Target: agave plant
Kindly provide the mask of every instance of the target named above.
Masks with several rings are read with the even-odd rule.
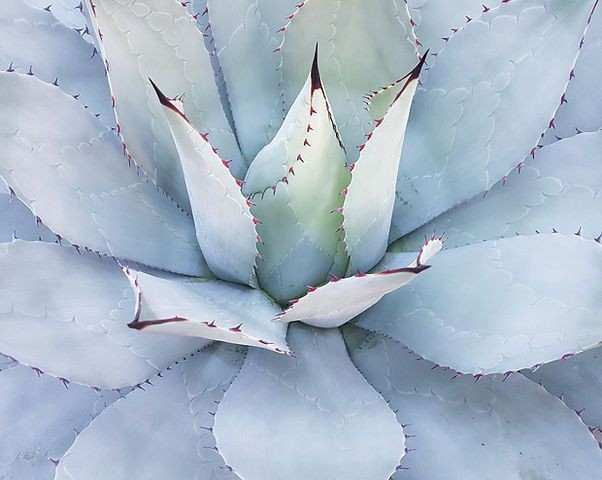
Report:
[[[145,479],[314,480],[601,478],[602,456],[595,437],[602,422],[601,316],[602,92],[599,85],[602,21],[594,0],[502,0],[482,7],[480,1],[406,0],[192,0],[60,0],[3,0],[0,9],[0,174],[7,187],[1,195],[0,386],[0,477],[43,480]]]

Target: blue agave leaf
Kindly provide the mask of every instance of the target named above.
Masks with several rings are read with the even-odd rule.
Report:
[[[404,439],[402,427],[396,422],[394,415],[380,395],[367,383],[350,361],[340,332],[335,329],[325,330],[296,325],[291,327],[290,341],[297,358],[279,356],[257,349],[249,350],[244,366],[219,405],[215,419],[214,432],[221,455],[239,476],[247,480],[269,480],[284,479],[295,480],[344,478],[348,480],[387,479],[394,471],[404,453]]]
[[[578,416],[542,388],[518,374],[505,377],[501,375],[482,377],[463,376],[447,368],[440,367],[420,357],[390,339],[347,332],[346,337],[351,358],[365,377],[380,391],[405,427],[408,452],[393,480],[441,478],[463,480],[539,478],[542,474],[552,478],[589,478],[602,467],[602,455],[596,442]]]
[[[187,353],[208,344],[208,340],[157,335],[145,335],[127,327],[134,309],[134,299],[125,276],[114,260],[67,246],[38,242],[17,241],[0,244],[0,266],[7,280],[0,295],[0,351],[22,363],[66,380],[102,388],[118,388],[142,382]]]
[[[427,359],[462,372],[480,374],[506,372],[530,367],[555,360],[568,353],[575,353],[596,346],[602,338],[602,327],[599,318],[602,307],[602,298],[599,294],[599,279],[602,272],[602,244],[573,235],[542,234],[530,236],[521,236],[485,242],[443,251],[432,259],[432,267],[416,278],[412,284],[389,295],[359,317],[357,325],[393,337]]]
[[[453,36],[432,64],[422,86],[417,92],[406,134],[398,178],[396,205],[394,213],[391,241],[422,225],[446,210],[486,190],[507,174],[534,148],[557,108],[568,81],[595,1],[565,0],[529,0],[505,3],[469,23]]]
[[[239,478],[234,474],[230,473],[216,447],[212,431],[216,406],[241,366],[244,355],[244,349],[225,344],[214,344],[173,365],[159,377],[152,378],[150,384],[135,390],[124,399],[110,406],[87,428],[78,436],[76,441],[58,465],[55,480],[128,480],[134,478],[165,478],[184,479],[189,478],[234,480]]]

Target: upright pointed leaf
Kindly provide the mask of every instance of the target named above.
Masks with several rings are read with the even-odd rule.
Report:
[[[126,327],[134,307],[134,299],[125,276],[114,260],[86,252],[79,252],[74,248],[39,242],[17,241],[0,245],[0,268],[3,273],[0,287],[0,352],[13,357],[20,362],[64,379],[97,387],[118,388],[142,382],[185,354],[207,344],[206,340],[157,335],[146,335]]]
[[[427,224],[397,241],[390,248],[412,251],[420,245],[426,235],[431,235],[433,231],[445,233],[446,247],[452,247],[521,234],[526,235],[556,231],[567,234],[577,233],[585,238],[592,239],[598,238],[602,231],[602,197],[599,193],[602,182],[602,164],[598,153],[602,151],[602,133],[585,133],[541,148],[534,159],[528,158],[522,167],[514,171],[506,178],[495,185],[486,195],[477,197],[443,214]]]
[[[529,0],[518,2],[508,2],[470,22],[452,38],[430,67],[428,76],[416,94],[399,170],[393,240],[411,231],[459,203],[487,190],[531,152],[556,110],[578,53],[580,42],[595,0]]]
[[[440,250],[442,245],[441,239],[433,239],[423,246],[422,250],[417,255],[411,254],[404,254],[390,255],[383,260],[390,268],[381,270],[377,267],[375,273],[365,274],[357,274],[351,277],[341,279],[336,277],[326,284],[317,288],[309,286],[307,294],[299,299],[292,301],[290,307],[279,314],[279,319],[284,322],[300,321],[304,323],[318,327],[329,328],[337,327],[352,319],[376,303],[388,293],[392,292],[408,284],[420,273],[430,267],[424,263]],[[391,263],[395,263],[395,267],[391,267]]]
[[[348,343],[351,358],[363,374],[382,394],[396,414],[399,422],[405,425],[408,453],[403,459],[394,480],[443,478],[457,480],[509,479],[516,480],[546,478],[552,479],[589,478],[602,467],[602,454],[595,440],[576,414],[540,387],[517,374],[505,379],[502,375],[482,377],[463,376],[424,360],[391,340],[379,337]]]
[[[75,31],[62,24],[48,11],[30,6],[25,0],[13,0],[0,3],[0,70],[15,70],[21,73],[31,73],[47,83],[57,83],[64,92],[76,97],[93,114],[97,115],[106,126],[115,126],[115,120],[111,104],[111,97],[102,60],[95,46],[85,40]],[[54,13],[61,8],[59,3],[58,8],[49,9]],[[46,0],[43,7],[49,6]]]
[[[150,182],[129,166],[115,135],[84,109],[77,101],[54,86],[42,82],[34,77],[14,73],[0,72],[0,103],[2,107],[0,118],[0,175],[17,196],[53,231],[74,244],[121,258],[125,258],[151,266],[192,275],[202,275],[208,272],[195,238],[192,219],[182,211]]]
[[[237,175],[244,174],[243,162],[234,136],[221,105],[208,52],[204,45],[201,33],[197,30],[194,18],[187,13],[181,2],[174,0],[91,0],[91,15],[107,67],[111,90],[114,97],[118,123],[129,152],[138,164],[183,206],[188,206],[185,184],[177,153],[159,103],[147,78],[152,78],[171,96],[183,95],[186,100],[186,113],[198,128],[205,132],[211,132],[214,145],[219,148],[222,156],[233,161],[232,166]]]
[[[270,141],[280,125],[282,117],[280,74],[278,71],[279,59],[275,52],[279,45],[281,35],[278,31],[283,24],[285,16],[291,13],[296,2],[292,0],[283,0],[275,2],[248,0],[237,0],[230,2],[210,0],[207,6],[217,54],[222,71],[241,149],[248,163],[252,161],[256,154]]]
[[[344,235],[347,251],[350,257],[348,273],[366,272],[380,260],[386,251],[395,197],[396,179],[405,131],[415,90],[418,82],[418,77],[426,58],[426,54],[417,66],[400,83],[401,87],[388,108],[383,118],[377,120],[376,126],[362,147],[358,161],[353,165],[352,176],[344,204]]]
[[[20,479],[53,480],[57,461],[62,457],[74,440],[77,434],[110,404],[121,396],[118,392],[104,390],[96,391],[92,388],[71,384],[67,386],[58,379],[35,371],[27,367],[16,364],[0,372],[0,433],[2,440],[0,444],[0,476],[7,479]]]
[[[137,298],[133,319],[129,327],[146,332],[198,337],[245,345],[257,346],[281,353],[290,353],[286,344],[286,327],[273,319],[278,310],[271,299],[260,291],[241,285],[233,284],[217,280],[194,279],[186,277],[164,278],[126,269],[126,273]]]
[[[463,372],[482,374],[512,371],[555,360],[568,353],[576,353],[596,346],[602,338],[602,325],[599,321],[602,305],[599,283],[602,272],[602,244],[573,235],[543,234],[490,241],[443,251],[433,258],[432,267],[417,278],[410,286],[390,294],[359,317],[358,326],[388,335],[428,359]]]
[[[344,197],[340,194],[349,182],[349,173],[345,161],[345,155],[318,69],[317,48],[312,69],[302,90],[273,141],[260,152],[248,171],[243,190],[253,204],[252,210],[261,223],[257,229],[261,240],[257,246],[261,257],[257,262],[259,283],[276,301],[283,302],[300,295],[308,284],[316,284],[324,280],[337,259],[346,264],[346,258],[338,258],[337,253],[341,237],[340,227],[342,219],[340,212]]]
[[[173,365],[159,377],[153,378],[150,384],[134,391],[123,400],[117,402],[108,408],[81,433],[58,466],[55,480],[129,480],[133,478],[158,479],[172,478],[183,479],[208,479],[239,480],[236,475],[229,472],[216,447],[212,429],[216,407],[241,365],[245,352],[239,347],[223,344],[215,344]]]
[[[334,478],[387,480],[394,471],[404,453],[404,438],[402,429],[383,400],[362,377],[349,360],[341,335],[336,329],[316,330],[306,327],[294,326],[291,330],[290,339],[297,358],[278,356],[256,349],[248,352],[244,366],[219,405],[215,419],[214,432],[221,455],[240,477],[246,480],[298,479],[329,480]]]
[[[256,253],[256,241],[255,220],[235,178],[230,173],[228,163],[220,158],[205,135],[196,130],[187,117],[153,84],[162,105],[164,113],[180,156],[191,204],[196,230],[196,236],[210,268],[216,275],[224,280],[253,285],[255,281],[254,269]]]
[[[308,0],[299,4],[297,9],[284,27],[284,39],[281,48],[282,62],[281,66],[285,108],[290,108],[305,78],[304,66],[309,63],[313,46],[318,43],[323,53],[323,76],[326,87],[330,93],[334,110],[340,124],[342,137],[353,161],[358,153],[355,147],[365,142],[365,137],[372,129],[372,120],[365,108],[363,96],[386,85],[410,71],[416,62],[415,38],[412,31],[406,5],[403,0],[379,0],[373,3],[360,0]]]

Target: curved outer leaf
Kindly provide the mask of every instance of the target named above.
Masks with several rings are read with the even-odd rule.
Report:
[[[560,397],[565,404],[576,411],[585,423],[593,429],[595,428],[599,430],[602,426],[602,407],[600,400],[602,389],[602,353],[600,347],[544,365],[534,371],[525,371],[521,372],[528,378],[539,383],[552,394]]]
[[[596,443],[576,414],[565,407],[560,401],[520,375],[513,375],[506,379],[500,375],[481,378],[477,381],[472,377],[462,376],[424,360],[392,341],[381,337],[370,337],[362,342],[354,341],[355,346],[349,344],[351,358],[365,376],[383,395],[408,433],[408,454],[403,458],[399,473],[392,478],[416,480],[442,478],[453,480],[541,479],[596,478],[602,466],[602,455]]]
[[[49,5],[48,0],[24,0],[29,4],[40,9],[44,9],[48,10],[62,23],[68,27],[77,30],[89,43],[97,43],[91,31],[89,18],[86,10],[83,5],[83,0],[54,0]]]
[[[359,0],[307,0],[302,2],[284,27],[284,38],[281,48],[282,63],[281,67],[284,92],[283,100],[286,110],[292,104],[306,76],[304,66],[308,64],[314,45],[318,43],[323,53],[323,64],[322,73],[326,89],[330,92],[332,104],[339,123],[343,140],[353,161],[359,153],[353,148],[365,142],[365,137],[372,129],[372,120],[365,108],[364,96],[370,92],[386,85],[410,71],[416,62],[415,38],[411,28],[407,7],[403,0],[381,0],[370,2]]]
[[[456,0],[452,3],[446,0],[408,0],[408,4],[410,15],[415,25],[415,31],[420,43],[420,47],[431,50],[435,55],[444,48],[450,36],[465,24],[503,3],[503,0]]]
[[[212,432],[213,418],[216,406],[241,366],[244,352],[241,348],[225,344],[214,344],[171,367],[142,390],[135,390],[125,399],[117,402],[96,419],[78,437],[58,466],[55,480],[128,480],[135,478],[154,480],[171,478],[178,479],[213,479],[234,480],[239,478],[227,469],[216,448]]]
[[[96,391],[92,388],[71,384],[66,389],[66,384],[55,378],[37,373],[32,369],[16,364],[0,372],[0,433],[2,440],[0,444],[0,476],[7,479],[23,479],[50,480],[54,478],[55,463],[66,452],[78,433],[96,416],[119,397],[120,393],[109,391]]]
[[[245,286],[214,280],[191,279],[187,277],[177,278],[162,278],[125,269],[137,299],[135,308],[134,321],[128,326],[146,332],[198,337],[245,345],[257,346],[281,353],[290,353],[286,344],[286,326],[272,320],[278,309],[270,298],[261,292]]]
[[[8,193],[0,190],[0,242],[10,242],[15,238],[19,238],[25,240],[37,240],[49,242],[56,242],[56,237],[49,229],[39,222],[36,221],[36,218],[26,206],[15,197]]]
[[[334,266],[344,271],[347,259],[337,256],[341,238],[340,228],[342,219],[340,212],[344,198],[341,193],[350,181],[345,156],[320,76],[316,51],[310,75],[275,138],[260,152],[248,171],[243,190],[253,204],[252,210],[261,223],[257,229],[261,240],[257,246],[261,257],[257,262],[259,284],[276,300],[283,303],[302,294],[306,285],[322,282]],[[334,265],[338,261],[343,265]]]
[[[409,253],[412,262],[408,266],[391,268],[382,270],[377,267],[375,273],[365,274],[357,274],[351,277],[341,279],[335,278],[328,283],[318,288],[312,287],[308,288],[308,293],[303,297],[292,302],[290,307],[279,314],[280,321],[286,322],[301,321],[312,326],[327,328],[337,327],[352,319],[379,301],[383,296],[408,284],[421,272],[430,267],[424,263],[441,249],[442,244],[441,239],[434,239],[425,244],[415,258]],[[395,260],[396,265],[403,264],[406,256],[402,255],[396,255]]]
[[[275,3],[263,0],[238,0],[231,2],[212,0],[208,2],[208,12],[215,41],[215,47],[224,78],[237,132],[237,137],[246,160],[250,163],[263,146],[269,143],[282,121],[282,115],[280,75],[278,71],[279,59],[274,50],[278,48],[281,34],[277,30],[282,26],[285,16],[291,12],[296,2],[292,0],[281,0]]]
[[[602,231],[602,193],[602,164],[598,153],[602,151],[602,133],[585,133],[542,148],[533,159],[527,159],[523,167],[514,171],[506,178],[498,183],[484,196],[475,198],[443,214],[424,226],[405,236],[393,244],[389,249],[414,251],[423,241],[425,235],[431,235],[433,231],[445,233],[445,246],[449,248],[517,234],[526,235],[556,231],[563,233],[578,233],[588,239],[597,238]]]
[[[199,339],[146,335],[128,328],[126,324],[131,317],[134,300],[126,278],[115,261],[86,252],[79,252],[74,248],[39,242],[25,242],[17,240],[11,243],[0,244],[0,269],[3,273],[0,288],[0,352],[13,357],[22,363],[74,382],[106,388],[119,388],[141,382],[186,353],[205,345],[207,341]]]
[[[346,248],[350,258],[347,274],[368,271],[381,259],[387,249],[389,232],[395,197],[395,188],[400,156],[413,97],[418,83],[418,77],[426,59],[426,54],[417,66],[407,76],[384,117],[378,120],[375,127],[362,147],[358,161],[353,165],[352,176],[344,202],[344,220],[343,225]]]
[[[574,69],[571,73],[571,79],[561,100],[561,104],[544,138],[541,143],[547,144],[562,138],[566,138],[581,132],[597,131],[602,129],[602,86],[599,81],[599,67],[602,54],[602,9],[596,9],[584,38],[584,42]]]
[[[244,480],[299,479],[326,480],[343,479],[349,480],[364,479],[385,480],[392,474],[404,453],[404,439],[402,429],[383,400],[362,377],[349,360],[341,335],[337,330],[314,330],[307,327],[291,326],[290,341],[298,358],[277,356],[260,350],[250,350],[242,369],[217,409],[214,431],[219,450],[226,461]]]
[[[256,242],[255,220],[235,178],[231,174],[228,168],[228,164],[219,157],[205,135],[197,131],[187,117],[152,83],[162,105],[167,121],[180,156],[195,222],[197,239],[212,271],[224,280],[253,285],[255,281],[254,266],[257,253]]]
[[[32,7],[24,0],[12,0],[0,3],[0,68],[26,73],[31,72],[47,83],[56,82],[65,93],[73,95],[107,126],[115,126],[115,120],[111,105],[111,98],[102,61],[95,47],[84,39],[75,31],[66,27],[47,11]]]
[[[232,160],[232,167],[236,175],[244,175],[244,164],[234,136],[221,105],[209,56],[193,17],[189,15],[179,1],[173,0],[92,0],[91,14],[97,35],[102,34],[101,51],[106,62],[111,89],[114,98],[118,123],[129,152],[137,163],[184,207],[188,206],[185,183],[175,147],[158,101],[148,80],[149,76],[170,95],[183,95],[187,101],[185,112],[198,128],[211,133],[214,146],[220,148],[222,157]]]
[[[572,235],[542,234],[491,241],[443,251],[433,259],[433,268],[418,277],[410,286],[389,295],[359,317],[358,325],[393,337],[430,360],[462,372],[479,373],[492,373],[512,371],[555,360],[570,352],[579,352],[597,345],[602,338],[602,326],[599,321],[602,304],[599,281],[602,270],[602,246],[595,242]]]
[[[595,0],[529,0],[506,3],[470,23],[452,37],[431,67],[422,88],[418,89],[407,130],[398,179],[396,206],[393,217],[392,241],[422,225],[460,202],[486,190],[505,175],[530,152],[552,117],[567,83],[578,52],[580,42]],[[545,78],[540,77],[543,70],[547,72]]]
[[[191,275],[202,275],[208,272],[195,238],[192,220],[148,181],[137,175],[136,170],[128,166],[115,135],[90,115],[72,98],[53,86],[26,75],[0,72],[0,102],[4,112],[0,119],[0,174],[20,199],[56,233],[61,235],[72,243],[121,258],[126,258],[152,266]]]

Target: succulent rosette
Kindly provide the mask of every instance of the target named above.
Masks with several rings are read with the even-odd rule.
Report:
[[[596,440],[602,420],[602,367],[597,346],[602,339],[602,193],[602,92],[601,87],[602,19],[595,0],[501,0],[486,6],[475,0],[294,0],[56,0],[5,0],[0,3],[0,172],[7,189],[0,196],[0,478],[71,480],[142,479],[248,480],[531,479],[601,478],[602,456]]]

